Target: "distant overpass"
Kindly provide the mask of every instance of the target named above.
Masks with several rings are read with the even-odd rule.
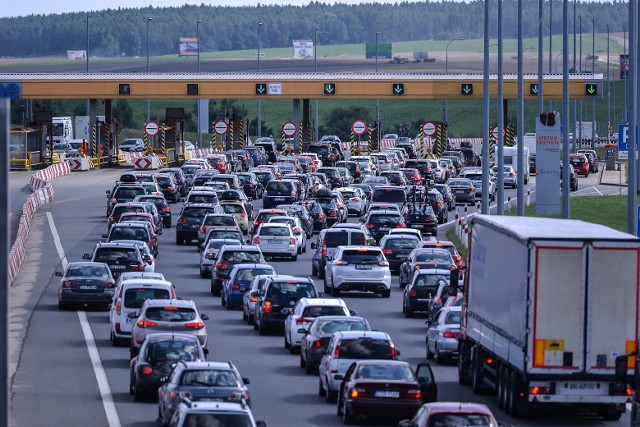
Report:
[[[375,73],[174,73],[170,74],[150,73],[113,73],[33,74],[5,73],[0,75],[0,82],[16,82],[22,84],[22,98],[27,99],[218,99],[230,98],[241,99],[372,99],[483,99],[483,74]],[[569,99],[593,99],[602,97],[603,74],[570,74],[569,79]],[[543,79],[543,94],[545,99],[562,99],[562,74],[544,74]],[[538,74],[525,74],[524,79],[524,100],[537,99]],[[518,90],[516,74],[504,74],[504,99],[516,99]],[[494,73],[490,75],[490,97],[496,99],[498,90],[498,75]]]

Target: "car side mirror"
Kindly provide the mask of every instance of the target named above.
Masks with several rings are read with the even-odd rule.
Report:
[[[136,319],[138,317],[138,313],[136,312],[132,312],[128,314],[127,317],[131,319]]]
[[[200,314],[200,318],[205,321],[209,320],[211,318],[206,314]]]
[[[108,234],[102,234],[102,238],[108,238]]]
[[[84,254],[83,253],[82,258],[86,260],[90,260],[91,258],[90,254]]]
[[[403,419],[405,420],[401,420],[398,424],[398,427],[418,427],[416,423],[408,419]]]
[[[63,276],[63,272],[59,271],[56,271],[55,274],[55,276],[61,277]]]
[[[106,194],[108,197],[111,193],[111,191],[110,190],[106,190]]]
[[[308,333],[307,329],[303,328],[300,328],[296,331],[299,333],[304,334],[308,334]]]
[[[313,242],[310,244],[311,249],[315,249],[314,250],[317,248],[317,244]]]
[[[246,385],[250,384],[250,379],[246,377],[242,377],[244,378],[241,378],[243,383]]]
[[[256,427],[267,427],[267,423],[265,421],[259,420],[254,423],[256,423]]]
[[[357,316],[357,312],[354,310],[350,309],[349,312],[351,316]]]
[[[335,374],[334,377],[335,380],[340,380],[340,381],[344,379],[344,376],[341,374]]]

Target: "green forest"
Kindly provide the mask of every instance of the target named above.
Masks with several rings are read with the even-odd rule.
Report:
[[[215,52],[256,48],[258,43],[258,23],[262,23],[260,34],[260,45],[264,49],[291,47],[294,39],[313,39],[317,34],[318,45],[357,44],[374,41],[378,32],[380,41],[391,42],[422,40],[449,40],[455,38],[482,39],[484,1],[466,2],[441,1],[386,4],[369,3],[353,5],[312,2],[306,6],[259,5],[254,7],[195,6],[187,5],[169,8],[109,9],[87,13],[70,13],[0,18],[0,57],[12,57],[16,58],[65,56],[67,50],[84,50],[89,42],[91,55],[99,57],[133,57],[146,55],[148,25],[151,56],[177,54],[179,37],[195,37],[198,27],[202,52]],[[582,31],[591,34],[593,21],[595,32],[599,33],[624,31],[628,21],[628,3],[615,2],[580,2],[576,4],[575,18],[582,17]],[[562,35],[562,1],[546,0],[544,4],[543,33],[549,35],[549,14],[552,18],[551,34]],[[538,0],[524,0],[523,7],[524,38],[536,37],[538,29]],[[503,5],[503,35],[505,39],[517,37],[517,0],[504,0]],[[497,37],[497,1],[491,1],[491,38]],[[573,7],[570,7],[570,31],[573,32]]]

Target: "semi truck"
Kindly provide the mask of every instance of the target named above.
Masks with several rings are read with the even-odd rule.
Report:
[[[53,133],[53,137],[54,143],[68,143],[75,139],[81,140],[84,139],[90,142],[92,134],[92,124],[90,120],[90,116],[68,116],[64,117],[52,117]],[[97,121],[101,122],[105,122],[105,116],[96,116]]]
[[[633,362],[620,373],[618,361],[633,353],[638,341],[638,308],[640,280],[640,238],[604,226],[575,220],[521,217],[476,215],[471,223],[459,346],[458,373],[460,384],[470,385],[475,393],[496,392],[499,407],[514,417],[525,416],[532,412],[555,406],[573,407],[593,411],[607,420],[618,420],[632,397]]]

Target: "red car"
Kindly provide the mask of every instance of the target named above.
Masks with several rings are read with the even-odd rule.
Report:
[[[576,174],[581,175],[588,177],[590,170],[590,164],[588,158],[583,154],[572,154],[569,159],[571,164],[575,170]]]
[[[422,241],[422,248],[440,248],[448,250],[452,257],[455,263],[458,270],[464,269],[464,262],[458,251],[454,244],[450,241],[431,240],[429,241]]]
[[[415,168],[401,168],[398,170],[404,172],[405,175],[407,179],[410,183],[412,185],[421,185],[423,184],[423,180],[422,175],[421,175],[419,170]]]
[[[227,168],[226,159],[224,156],[218,155],[212,155],[214,156],[209,156],[208,159],[209,163],[222,174],[226,174],[227,172]]]
[[[504,425],[497,421],[489,408],[483,404],[455,402],[435,402],[423,404],[411,420],[403,420],[399,423],[399,427],[415,427],[448,426],[452,425],[459,426],[495,426]]]

